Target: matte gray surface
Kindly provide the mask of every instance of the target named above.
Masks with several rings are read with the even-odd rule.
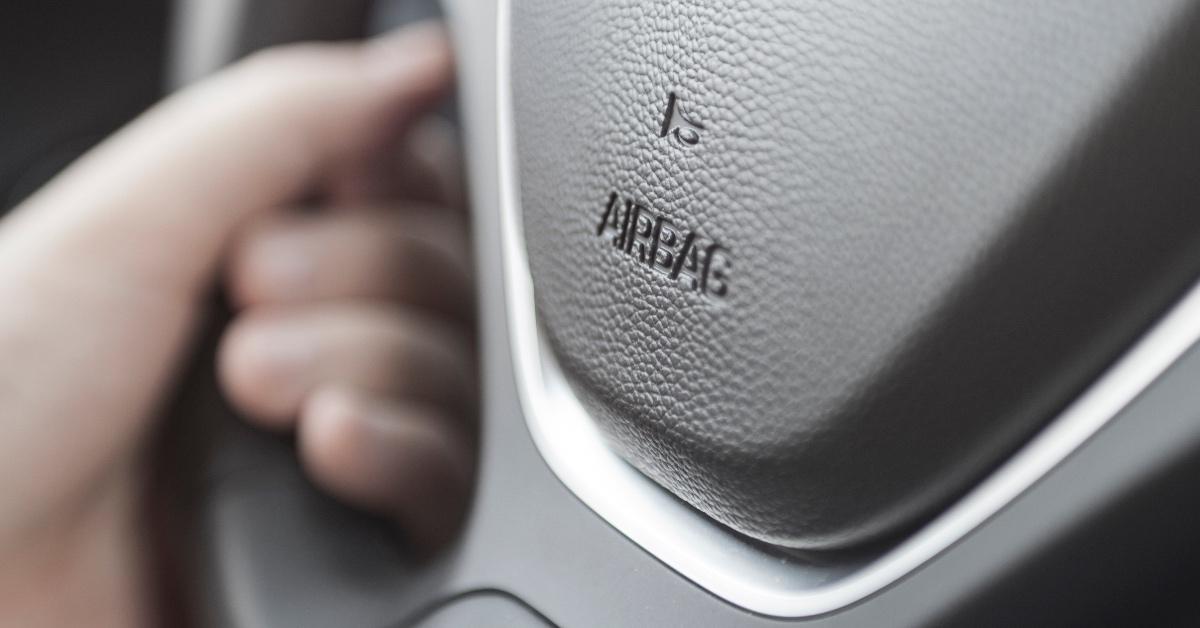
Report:
[[[496,593],[481,593],[454,600],[432,612],[429,616],[416,624],[416,628],[460,628],[469,626],[475,628],[551,628],[553,627],[529,609],[510,598]]]
[[[1200,96],[1192,69],[1200,44],[1188,41],[1160,55],[1173,27],[1197,19],[1185,2],[786,2],[756,3],[533,0],[513,6],[513,92],[525,233],[540,320],[577,392],[617,446],[638,468],[705,513],[750,536],[784,546],[824,549],[854,545],[896,532],[963,492],[1048,420],[1187,286],[1200,268],[1200,184],[1191,165],[1200,162]],[[719,244],[705,296],[693,288],[683,241],[693,233],[702,284],[707,245]],[[694,146],[678,140],[685,127],[696,133]]]

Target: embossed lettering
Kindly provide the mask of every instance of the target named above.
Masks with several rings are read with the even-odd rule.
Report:
[[[616,192],[612,192],[607,199],[596,227],[596,235],[607,240],[612,247],[684,289],[718,300],[726,298],[729,293],[732,264],[730,251],[719,244],[679,225],[639,203]]]

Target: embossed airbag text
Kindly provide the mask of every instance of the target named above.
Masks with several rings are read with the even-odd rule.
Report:
[[[615,249],[631,257],[650,269],[669,279],[682,288],[715,299],[727,298],[729,291],[729,276],[731,269],[731,253],[720,245],[678,225],[641,204],[612,191],[609,197],[596,228],[596,235],[607,239]]]

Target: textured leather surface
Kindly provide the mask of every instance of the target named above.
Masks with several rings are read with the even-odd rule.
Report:
[[[798,548],[840,548],[876,539],[918,521],[960,494],[1035,432],[1167,306],[1200,271],[1200,96],[1194,72],[1198,38],[1181,35],[1195,24],[1197,11],[1186,2],[851,2],[809,1],[744,3],[538,0],[514,3],[512,81],[525,234],[541,324],[575,389],[621,453],[643,472],[713,518],[757,539]],[[670,220],[662,256],[692,235],[695,243],[719,245],[709,286],[698,286],[704,257],[650,261],[655,216]],[[621,238],[624,201],[645,207],[647,231],[629,244]]]

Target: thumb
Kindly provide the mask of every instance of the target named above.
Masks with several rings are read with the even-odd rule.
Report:
[[[76,260],[76,272],[105,275],[102,280],[146,282],[157,288],[203,290],[225,243],[234,229],[251,214],[301,197],[319,187],[334,164],[359,163],[393,130],[424,110],[445,91],[451,74],[451,57],[441,26],[426,23],[365,45],[307,44],[262,52],[229,70],[172,97],[86,156],[17,211],[0,232],[0,250],[40,268],[47,257]]]

